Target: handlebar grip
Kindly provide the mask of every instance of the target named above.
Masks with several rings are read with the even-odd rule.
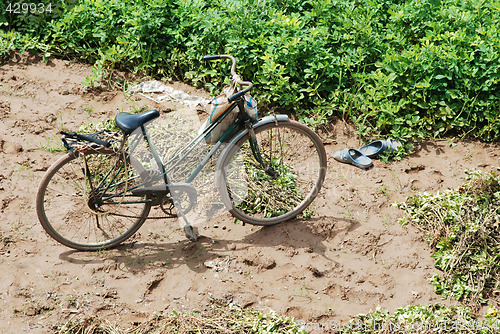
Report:
[[[101,140],[93,137],[80,134],[76,134],[76,137],[83,140],[95,143],[102,146],[106,147],[110,147],[111,145],[111,143],[106,141]]]
[[[206,55],[208,56],[204,56],[203,59],[205,61],[209,61],[221,59],[221,56],[219,55]]]
[[[242,96],[247,92],[247,90],[243,90],[229,97],[228,100],[230,103],[236,100]]]

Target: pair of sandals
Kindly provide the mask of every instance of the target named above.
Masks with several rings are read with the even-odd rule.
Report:
[[[334,159],[340,162],[345,163],[351,164],[357,167],[364,169],[369,169],[374,165],[371,159],[385,152],[397,151],[399,147],[402,146],[400,142],[392,139],[387,139],[385,140],[378,140],[371,143],[367,145],[363,146],[358,150],[350,148],[340,149],[333,152]]]

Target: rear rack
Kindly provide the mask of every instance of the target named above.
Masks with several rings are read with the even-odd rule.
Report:
[[[81,134],[74,132],[66,132],[62,131],[60,132],[63,136],[61,140],[64,146],[69,152],[80,151],[86,148],[90,148],[97,149],[102,147],[109,148],[114,144],[121,142],[122,136],[121,132],[105,130],[103,130],[90,134]]]

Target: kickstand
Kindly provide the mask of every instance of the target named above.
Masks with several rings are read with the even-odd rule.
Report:
[[[197,241],[197,233],[196,228],[191,225],[190,224],[187,219],[183,212],[182,208],[179,202],[175,200],[174,199],[174,204],[177,209],[178,213],[178,217],[179,215],[184,221],[185,222],[184,231],[187,238],[192,241],[195,242]]]
[[[197,241],[197,233],[195,228],[189,224],[186,224],[184,227],[184,231],[187,238],[192,241],[195,242]]]

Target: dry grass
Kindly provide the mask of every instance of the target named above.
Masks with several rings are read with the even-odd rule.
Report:
[[[271,313],[266,314],[250,309],[244,309],[231,305],[222,305],[214,302],[202,312],[182,313],[174,312],[168,315],[162,314],[156,314],[149,320],[141,324],[127,328],[123,328],[119,325],[97,317],[87,317],[69,320],[66,324],[57,327],[55,333],[60,334],[150,334],[177,333],[305,333],[292,318]]]

